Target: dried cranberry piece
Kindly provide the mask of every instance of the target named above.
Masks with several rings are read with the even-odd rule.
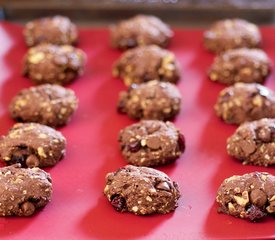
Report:
[[[115,210],[121,212],[124,210],[126,203],[125,199],[119,195],[115,195],[111,197],[111,203]]]
[[[266,217],[266,213],[265,213],[258,207],[252,204],[248,209],[246,213],[247,218],[251,221],[256,221],[264,217],[265,215]]]
[[[178,140],[178,145],[181,152],[182,150],[182,153],[185,149],[185,138],[183,134],[179,133]]]
[[[137,141],[133,141],[128,144],[128,147],[129,151],[134,152],[136,152],[140,150],[141,146],[141,144],[139,140],[135,140]]]

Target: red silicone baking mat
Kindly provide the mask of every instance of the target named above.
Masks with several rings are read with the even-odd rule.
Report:
[[[268,168],[243,165],[237,161],[227,156],[225,146],[226,138],[232,134],[237,127],[224,124],[214,115],[213,107],[218,93],[224,86],[214,83],[207,79],[206,72],[213,60],[213,55],[204,50],[202,43],[202,30],[175,29],[175,36],[169,48],[174,51],[179,60],[182,70],[182,79],[178,85],[183,97],[181,113],[174,122],[185,134],[187,145],[186,152],[173,164],[159,168],[179,183],[182,195],[175,213],[141,217],[126,213],[121,214],[115,211],[103,195],[106,173],[125,165],[118,148],[117,136],[120,129],[134,122],[124,115],[116,114],[116,104],[119,91],[125,89],[121,81],[111,77],[111,66],[121,53],[109,47],[108,29],[81,29],[79,46],[88,54],[85,74],[69,86],[75,91],[80,101],[79,108],[69,125],[60,129],[68,141],[66,158],[52,168],[47,170],[52,174],[54,191],[52,202],[34,216],[29,218],[0,218],[0,239],[36,239],[67,239],[177,239],[236,239],[253,238],[270,239],[275,237],[274,218],[269,217],[260,223],[253,223],[222,214],[218,214],[215,199],[216,191],[223,179],[234,174],[242,174],[253,171],[267,171],[275,175],[274,167]],[[0,134],[5,134],[14,123],[8,115],[7,107],[11,98],[21,89],[32,85],[29,80],[20,76],[22,65],[22,58],[27,49],[24,44],[22,36],[22,27],[7,23],[1,23],[0,28],[0,121]],[[262,28],[264,48],[275,63],[275,48],[274,43],[275,27]],[[275,74],[267,80],[266,85],[275,90]]]

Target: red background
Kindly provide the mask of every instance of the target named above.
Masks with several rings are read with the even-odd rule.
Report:
[[[194,239],[225,238],[229,239],[258,238],[275,238],[274,219],[270,217],[259,223],[253,223],[222,214],[218,214],[215,199],[216,192],[223,179],[235,174],[242,174],[253,171],[267,171],[275,175],[274,167],[269,168],[250,166],[245,166],[228,156],[225,148],[226,140],[237,127],[225,124],[216,117],[213,109],[218,93],[225,86],[209,81],[205,73],[215,57],[203,49],[202,42],[203,31],[176,29],[174,38],[169,49],[174,51],[179,60],[182,70],[182,79],[178,85],[183,97],[181,113],[174,122],[185,135],[187,143],[186,152],[173,165],[157,168],[168,174],[171,178],[179,183],[182,195],[175,213],[141,217],[126,213],[120,214],[114,210],[103,195],[106,173],[112,171],[126,164],[119,151],[117,136],[120,129],[134,122],[127,117],[116,113],[116,105],[119,91],[125,89],[121,80],[112,78],[111,69],[113,63],[121,53],[109,47],[108,29],[80,29],[80,46],[88,55],[85,74],[67,87],[74,89],[80,101],[79,108],[69,125],[60,129],[68,141],[66,157],[54,167],[46,170],[52,174],[54,191],[52,202],[34,216],[29,218],[0,218],[0,239],[67,239]],[[5,134],[14,123],[8,115],[7,108],[12,97],[21,89],[32,85],[29,80],[20,76],[23,56],[27,49],[22,38],[22,27],[7,23],[0,23],[0,134]],[[268,27],[261,28],[264,41],[264,49],[275,63],[275,55],[274,39],[275,29]],[[275,76],[273,73],[265,84],[275,91]]]

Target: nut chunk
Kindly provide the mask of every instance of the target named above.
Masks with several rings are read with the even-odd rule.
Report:
[[[257,221],[267,215],[271,215],[275,213],[275,176],[267,173],[261,172],[254,172],[239,176],[236,175],[229,178],[225,179],[219,188],[217,194],[216,201],[219,203],[220,207],[218,211],[237,217],[248,219],[251,221]]]
[[[70,119],[72,115],[75,111],[77,109],[78,101],[73,91],[62,87],[57,85],[44,84],[39,86],[21,90],[12,100],[10,104],[9,109],[12,118],[19,122],[34,122],[43,124],[54,127],[65,125]]]
[[[125,85],[128,86],[134,83],[141,83],[149,81],[155,79],[161,81],[175,83],[179,80],[180,74],[178,65],[179,65],[173,53],[167,50],[161,48],[157,46],[142,46],[126,51],[115,64],[113,68],[113,74],[115,77],[119,77],[123,78]]]
[[[185,148],[185,141],[184,137],[172,122],[164,122],[156,120],[144,120],[138,123],[133,124],[120,131],[119,138],[122,153],[125,159],[131,164],[138,166],[158,166],[171,163],[175,161],[184,152]]]
[[[275,95],[273,91],[259,84],[251,83],[237,83],[234,85],[226,88],[221,91],[217,100],[215,107],[216,114],[221,118],[227,123],[232,124],[240,124],[249,121],[258,120],[262,118],[275,118]]]
[[[51,178],[49,174],[42,170],[38,168],[20,168],[20,164],[10,166],[0,169],[0,216],[4,217],[7,216],[21,216],[25,217],[33,215],[36,209],[43,207],[49,203],[51,199],[52,193],[52,187]]]
[[[24,36],[26,44],[30,47],[42,43],[50,43],[60,45],[66,45],[66,44],[70,45],[75,44],[78,40],[78,34],[76,26],[71,22],[69,18],[62,16],[55,16],[53,17],[47,17],[34,20],[27,23],[23,31]]]
[[[45,83],[56,84],[64,85],[69,83],[75,79],[75,78],[83,73],[85,59],[85,55],[83,51],[68,45],[59,46],[50,44],[42,44],[35,47],[30,48],[27,53],[25,57],[24,67],[23,74],[28,77],[36,84],[41,84]]]
[[[155,80],[140,84],[132,84],[129,88],[127,92],[121,92],[118,104],[118,112],[127,114],[130,117],[134,119],[143,119],[168,120],[172,119],[180,112],[181,96],[179,91],[175,85],[167,82],[161,82]]]
[[[177,183],[172,181],[167,175],[160,171],[145,167],[137,167],[128,165],[119,169],[115,172],[107,174],[106,179],[106,185],[104,191],[104,193],[115,209],[120,212],[124,212],[126,211],[131,212],[137,215],[146,215],[158,213],[164,214],[173,211],[178,206],[177,202],[180,197],[180,194]]]
[[[9,165],[20,163],[22,167],[46,167],[53,166],[62,159],[65,153],[66,140],[63,135],[59,132],[47,126],[35,123],[17,123],[10,130],[7,136],[3,136],[0,140],[0,155],[3,160]]]
[[[228,154],[238,159],[244,163],[242,164],[249,164],[263,166],[275,165],[275,118],[272,119],[262,119],[257,121],[249,122],[242,124],[236,131],[227,141],[227,148]]]

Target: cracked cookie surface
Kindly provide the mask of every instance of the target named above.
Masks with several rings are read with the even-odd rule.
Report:
[[[126,85],[127,87],[133,83],[140,83],[145,82],[156,79],[160,81],[176,83],[180,78],[179,65],[173,53],[167,50],[161,48],[157,46],[142,46],[129,50],[122,54],[118,61],[114,64],[113,71],[113,75],[116,77],[121,77]]]
[[[64,45],[60,46],[49,44],[43,44],[36,46],[29,49],[24,59],[25,59],[24,63],[23,74],[31,79],[34,83],[39,84],[47,83],[64,85],[69,83],[75,79],[75,78],[83,73],[85,59],[85,55],[83,51],[72,46],[68,45]]]
[[[44,84],[34,87],[29,87],[31,88],[21,90],[12,100],[9,106],[9,110],[11,115],[13,119],[19,122],[34,122],[54,127],[65,125],[70,119],[72,115],[77,108],[78,100],[73,91],[74,90],[67,89],[57,85]]]
[[[36,123],[17,123],[9,130],[8,134],[0,139],[0,155],[2,160],[9,165],[20,163],[22,167],[46,167],[53,166],[62,159],[65,154],[66,141],[63,135],[59,132],[47,126]]]
[[[62,16],[56,16],[52,17],[47,17],[41,18],[28,22],[25,26],[23,33],[25,40],[26,44],[30,47],[43,43],[50,43],[60,45],[66,45],[66,44],[70,45],[75,44],[78,40],[78,32],[76,26],[71,22],[69,18]]]
[[[139,215],[146,215],[158,213],[163,214],[168,213],[175,210],[178,205],[177,201],[181,197],[177,183],[172,181],[167,175],[160,171],[151,168],[143,167],[137,167],[130,165],[121,168],[114,172],[107,174],[106,179],[106,185],[104,191],[104,193],[114,208],[116,210],[120,212],[130,212]]]
[[[226,20],[221,20],[214,23],[204,34],[204,44],[207,49],[213,52],[218,53],[225,51],[229,49],[244,48],[242,47],[251,48],[257,48],[261,45],[262,39],[261,34],[257,26],[254,24],[242,19],[224,19]]]
[[[184,152],[185,146],[185,141],[184,137],[172,122],[164,122],[156,120],[144,120],[138,123],[133,124],[121,130],[119,136],[119,141],[121,149],[122,154],[128,163],[138,166],[158,166],[170,163],[175,161]]]
[[[242,164],[247,164],[263,166],[275,165],[275,118],[271,119],[263,119],[256,121],[248,122],[241,125],[236,131],[227,141],[227,151],[229,155],[234,157],[238,159],[244,163]]]
[[[42,170],[38,168],[20,168],[20,164],[16,164],[11,166],[5,167],[0,169],[0,216],[4,217],[7,216],[21,216],[25,217],[33,215],[37,209],[46,206],[50,202],[52,194],[52,187],[51,178],[49,174]]]
[[[271,69],[271,64],[270,60],[264,51],[257,49],[249,49],[244,48],[238,49],[229,50],[221,54],[215,58],[214,62],[209,70],[208,75],[211,80],[224,84],[231,85],[238,82],[251,83],[263,83],[267,77],[270,73]]]
[[[127,92],[125,91],[121,92],[119,98],[118,107],[117,105],[118,112],[126,114],[131,118],[135,119],[139,119],[170,120],[174,118],[178,114],[180,110],[181,99],[181,95],[177,87],[173,84],[166,82],[160,82],[156,80],[140,84],[132,84],[129,88]]]
[[[219,95],[216,103],[214,108],[218,117],[219,117],[227,123],[232,124],[240,124],[249,121],[258,120],[262,118],[275,118],[275,96],[274,92],[270,89],[259,84],[253,83],[237,83],[232,86],[226,88],[221,91]]]
[[[112,47],[116,48],[125,49],[143,45],[157,45],[161,47],[166,47],[170,41],[173,35],[173,33],[169,26],[163,22],[158,18],[154,16],[146,15],[138,15],[133,17],[126,20],[121,21],[117,24],[111,27],[111,43]]]
[[[220,206],[218,211],[237,217],[247,219],[251,221],[257,221],[261,219],[267,215],[274,215],[275,211],[275,176],[267,173],[261,172],[253,172],[239,176],[235,175],[229,178],[225,179],[219,188],[217,194],[216,200]]]

